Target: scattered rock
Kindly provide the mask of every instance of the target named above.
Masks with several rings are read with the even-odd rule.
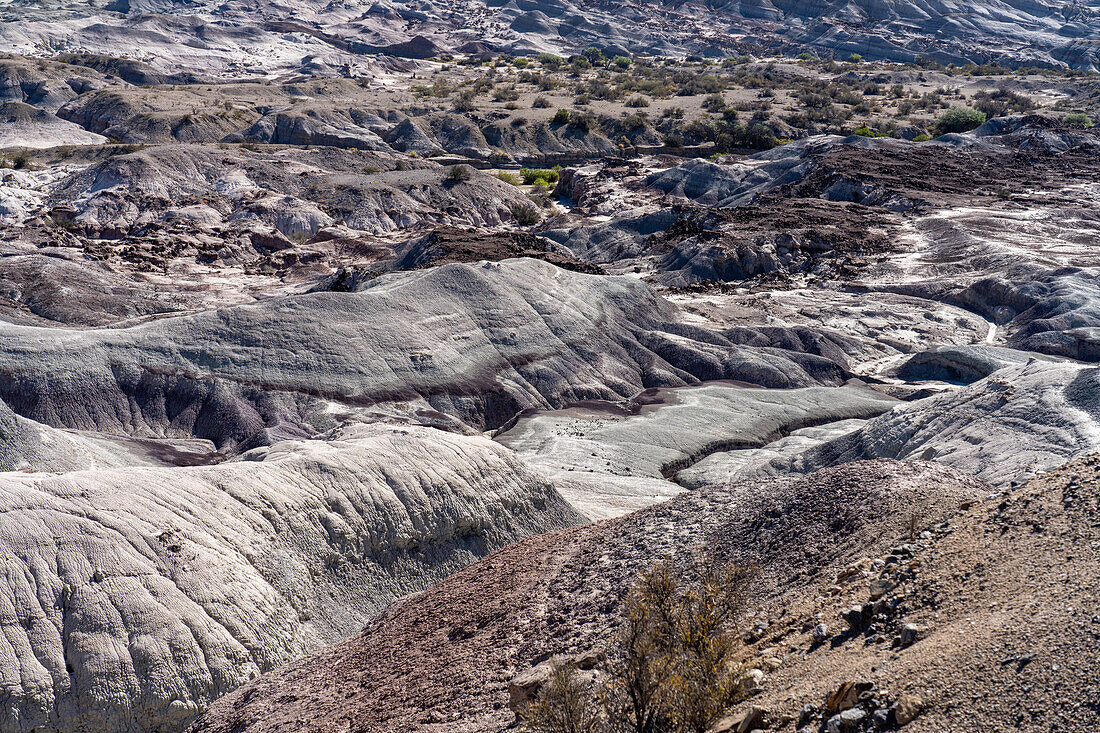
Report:
[[[708,733],[746,733],[764,726],[767,715],[767,709],[754,706],[748,709],[724,718],[710,728]]]
[[[901,696],[897,701],[893,707],[893,713],[897,725],[903,726],[915,719],[920,712],[924,704],[921,698],[914,695],[907,694]]]
[[[850,708],[830,718],[827,723],[827,729],[828,733],[840,733],[851,730],[857,729],[868,714],[860,708]]]
[[[844,711],[855,706],[859,700],[861,694],[874,689],[874,683],[867,681],[853,681],[849,680],[842,683],[827,699],[825,708],[826,712],[831,714]]]
[[[840,612],[839,617],[848,624],[852,630],[858,630],[862,628],[864,624],[864,615],[862,607],[858,606],[853,606]]]
[[[743,695],[752,695],[757,694],[763,691],[762,681],[766,674],[760,669],[754,668],[749,670],[743,675],[739,681],[739,686]]]
[[[870,593],[871,600],[877,600],[890,592],[895,586],[892,579],[883,577],[871,580]]]

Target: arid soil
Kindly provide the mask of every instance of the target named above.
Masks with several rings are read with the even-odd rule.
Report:
[[[748,702],[767,710],[768,729],[793,730],[795,721],[822,721],[825,698],[847,680],[868,680],[883,709],[905,694],[921,698],[920,713],[906,731],[998,729],[1087,731],[1100,722],[1100,712],[1089,702],[1096,687],[1100,623],[1090,602],[1097,591],[1097,503],[1100,498],[1100,457],[1089,456],[1002,494],[960,475],[925,464],[867,463],[819,473],[801,481],[701,491],[630,517],[532,538],[484,559],[432,589],[398,603],[356,637],[248,685],[224,699],[194,725],[192,731],[386,731],[497,730],[509,724],[508,683],[513,675],[553,655],[597,651],[611,639],[609,619],[634,572],[664,554],[681,555],[705,541],[715,543],[732,557],[755,559],[763,572],[743,622],[752,640],[743,650],[749,661],[768,670],[760,692]],[[884,611],[854,629],[837,615],[874,597],[868,587],[884,578]],[[828,627],[821,642],[811,633],[819,623]],[[916,638],[897,641],[907,624]],[[751,496],[748,510],[730,499]]]

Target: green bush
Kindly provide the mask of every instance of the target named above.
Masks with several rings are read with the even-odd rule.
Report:
[[[553,69],[557,69],[564,63],[564,59],[562,57],[548,53],[539,53],[537,57],[538,61],[545,67]]]
[[[618,68],[624,70],[628,68],[632,65],[633,61],[630,57],[624,56],[615,56],[611,62]]]
[[[931,140],[930,136],[922,133],[912,138],[912,142],[925,142]]]
[[[813,61],[817,60],[816,56],[809,52],[801,52],[796,58],[801,61]]]
[[[559,175],[560,168],[545,169],[527,168],[523,168],[520,172],[520,176],[524,184],[531,185],[535,184],[539,181],[548,184],[557,182]]]
[[[504,182],[514,186],[519,186],[521,182],[520,178],[510,172],[504,171],[498,171],[495,175],[495,177]]]
[[[569,123],[571,117],[569,110],[563,108],[557,110],[552,120],[555,125],[563,125]]]
[[[575,111],[570,116],[569,126],[581,131],[586,132],[592,131],[598,127],[598,123],[596,119],[592,114]]]
[[[1092,127],[1094,123],[1088,114],[1080,112],[1067,114],[1063,119],[1064,123],[1077,127],[1084,128],[1088,128]]]
[[[848,56],[846,60],[851,63],[861,63],[863,60],[863,56],[857,53],[853,53]]]
[[[961,133],[977,128],[986,121],[986,116],[983,112],[965,107],[953,107],[936,119],[935,132],[937,136],[949,133]]]

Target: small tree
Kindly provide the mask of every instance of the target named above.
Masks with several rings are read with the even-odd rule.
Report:
[[[582,52],[582,56],[591,64],[594,66],[600,65],[606,62],[605,56],[599,47],[592,46],[587,48]]]
[[[970,108],[957,106],[950,109],[937,118],[935,125],[935,132],[937,136],[949,133],[961,133],[977,128],[986,121],[986,115],[982,112]]]
[[[627,56],[617,55],[612,60],[613,65],[614,65],[621,70],[626,70],[631,66],[633,62],[631,58]]]
[[[605,714],[612,725],[631,733],[656,733],[669,730],[678,733],[704,733],[737,698],[742,667],[737,661],[740,642],[732,627],[733,616],[740,605],[750,574],[745,567],[719,564],[711,555],[702,555],[691,566],[687,582],[680,578],[667,558],[641,574],[623,604],[624,623],[616,639],[607,669],[607,680],[603,694]]]

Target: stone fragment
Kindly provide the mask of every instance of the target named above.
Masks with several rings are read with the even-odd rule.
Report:
[[[923,702],[921,698],[915,695],[908,694],[900,696],[893,707],[893,711],[896,724],[903,727],[917,717],[923,707]]]

